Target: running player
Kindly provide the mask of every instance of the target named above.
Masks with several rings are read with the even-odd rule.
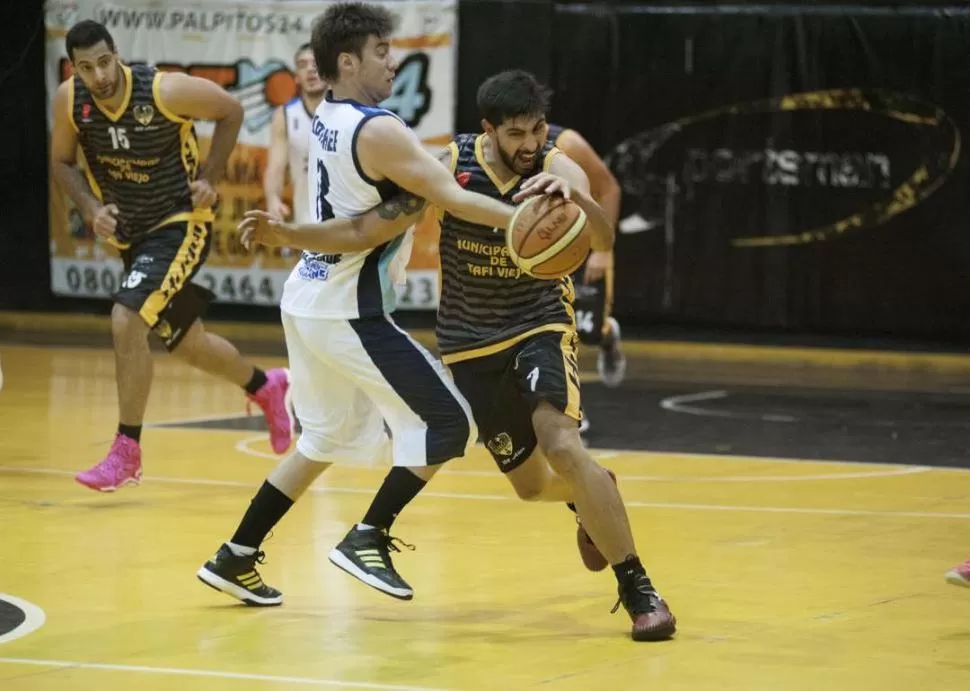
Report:
[[[96,234],[120,250],[126,271],[111,313],[119,404],[119,428],[107,456],[93,468],[75,475],[78,482],[94,490],[111,491],[128,484],[138,484],[142,474],[140,434],[152,380],[152,358],[147,337],[150,331],[160,337],[168,351],[188,364],[240,386],[262,410],[269,426],[272,448],[283,454],[291,443],[291,425],[284,400],[288,385],[285,369],[264,372],[245,361],[233,345],[217,335],[206,332],[200,319],[213,295],[191,281],[209,254],[216,184],[222,176],[243,119],[243,111],[237,100],[210,81],[175,73],[162,73],[149,66],[124,64],[106,27],[87,19],[72,26],[66,37],[66,50],[75,74],[59,86],[53,102],[52,166],[54,176],[71,197]],[[216,121],[210,152],[201,170],[193,120],[199,119]],[[87,167],[87,179],[74,165],[79,144]]]
[[[294,57],[295,73],[298,95],[288,103],[278,108],[274,114],[271,125],[271,138],[264,178],[264,191],[267,211],[274,216],[282,219],[291,218],[291,211],[282,198],[285,179],[288,170],[292,188],[292,218],[297,223],[309,223],[307,182],[311,122],[315,111],[323,99],[326,85],[319,77],[310,43],[300,45]]]

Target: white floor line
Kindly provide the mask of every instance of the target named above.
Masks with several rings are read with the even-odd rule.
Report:
[[[889,518],[924,518],[970,520],[970,513],[921,512],[909,511],[885,511],[843,508],[777,507],[680,503],[625,501],[627,508],[642,508],[750,513],[778,513],[816,515],[866,516]],[[143,483],[232,487],[255,490],[259,484],[247,482],[158,476],[144,476]],[[515,496],[424,491],[421,496],[449,499],[488,501],[519,501]],[[0,473],[38,475],[73,476],[73,471],[53,469],[0,466]],[[312,487],[307,491],[318,494],[363,494],[372,495],[376,488]]]
[[[661,400],[659,404],[661,408],[673,412],[703,417],[713,417],[726,419],[749,420],[777,423],[826,422],[823,420],[803,419],[793,415],[769,413],[749,412],[739,412],[728,410],[721,410],[686,404],[707,401],[722,400],[732,395],[727,390],[713,390],[690,394],[667,397]],[[911,423],[877,419],[871,421],[857,423],[883,427],[904,426]],[[951,428],[966,429],[970,424],[966,422],[938,422],[937,425]]]
[[[633,475],[624,473],[620,476],[623,482],[632,481],[696,484],[710,483],[789,482],[861,479],[920,474],[934,469],[926,466],[902,466],[884,470],[875,470],[866,472],[784,476],[780,475],[768,476],[750,475],[728,476],[703,476],[697,477],[658,475]],[[239,440],[235,444],[235,450],[251,456],[277,461],[279,456],[251,448],[253,443],[265,441],[265,435],[258,435]],[[439,472],[444,475],[479,477],[498,477],[499,471],[485,471],[452,469],[447,465]],[[361,470],[386,473],[388,468],[384,466],[366,467],[355,466],[355,470]],[[616,456],[611,451],[604,454],[593,454],[597,460],[604,460]]]
[[[232,679],[243,681],[257,681],[299,685],[363,689],[379,691],[444,691],[446,690],[427,687],[347,681],[306,677],[284,676],[230,672],[225,671],[125,665],[57,660],[0,657],[0,664],[35,666],[71,669],[106,671],[209,678]]]

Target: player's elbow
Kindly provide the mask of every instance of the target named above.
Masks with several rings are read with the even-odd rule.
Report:
[[[606,182],[604,196],[612,199],[619,200],[622,193],[621,187],[616,178],[610,175]]]
[[[74,170],[75,165],[73,160],[69,160],[62,155],[52,152],[51,158],[52,172],[56,180],[62,181]]]
[[[220,115],[217,120],[241,124],[244,118],[244,110],[239,100],[227,93],[221,105],[221,109]]]

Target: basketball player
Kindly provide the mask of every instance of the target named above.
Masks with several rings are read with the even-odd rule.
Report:
[[[967,561],[947,572],[946,577],[947,582],[959,586],[970,587],[970,558]]]
[[[261,371],[245,361],[231,343],[204,330],[200,317],[212,295],[191,281],[209,253],[216,184],[222,175],[243,118],[242,108],[234,98],[210,81],[121,63],[111,34],[99,23],[87,20],[74,25],[66,36],[66,50],[76,75],[59,85],[53,104],[52,164],[54,174],[96,234],[120,250],[126,274],[115,296],[111,319],[119,400],[119,428],[106,459],[76,476],[78,482],[94,490],[111,491],[128,484],[138,484],[142,475],[140,433],[152,379],[152,359],[148,342],[149,330],[160,337],[168,351],[187,363],[240,386],[262,410],[269,426],[272,448],[282,454],[291,444],[291,426],[284,401],[288,386],[285,369]],[[193,119],[215,120],[216,124],[210,152],[201,172]],[[79,143],[88,169],[87,181],[74,165]]]
[[[580,441],[577,422],[581,418],[571,280],[541,281],[526,276],[505,260],[504,236],[493,225],[461,220],[446,210],[441,215],[442,290],[437,327],[438,344],[461,392],[467,397],[490,452],[521,498],[571,502],[582,522],[580,536],[592,535],[584,561],[593,571],[600,568],[586,557],[605,556],[615,571],[620,599],[633,620],[633,640],[659,640],[673,636],[676,621],[652,584],[636,554],[623,502],[609,473],[595,463]],[[463,187],[511,203],[532,194],[562,190],[587,212],[595,251],[610,251],[614,230],[603,210],[592,200],[583,170],[547,141],[547,93],[528,72],[512,71],[495,75],[480,86],[478,97],[485,134],[459,135],[445,152],[443,160]],[[294,228],[255,212],[243,223],[245,239],[268,244],[311,244],[321,250],[336,251],[343,244],[378,242],[400,233],[406,219],[380,220],[391,215],[386,204],[355,219]]]
[[[310,127],[313,115],[323,98],[326,86],[319,76],[310,43],[300,45],[294,57],[295,67],[295,79],[298,89],[298,95],[288,103],[278,108],[274,114],[271,125],[271,138],[264,178],[264,191],[267,211],[274,216],[282,219],[291,218],[290,208],[283,202],[282,195],[287,169],[293,187],[293,220],[297,223],[309,223],[307,180]]]
[[[303,430],[294,452],[273,471],[258,491],[233,537],[196,573],[203,582],[251,605],[278,605],[283,595],[263,582],[254,565],[262,561],[261,542],[308,487],[333,462],[375,464],[391,457],[393,466],[365,516],[329,554],[331,562],[368,585],[399,599],[411,599],[414,591],[395,569],[389,551],[398,549],[388,533],[397,515],[419,493],[440,463],[464,455],[478,435],[467,404],[440,363],[396,325],[389,315],[396,306],[390,268],[404,238],[404,226],[381,240],[334,245],[328,253],[304,252],[284,286],[281,308],[293,384],[293,401]],[[507,228],[514,208],[502,201],[464,190],[440,163],[423,149],[416,136],[395,114],[376,105],[389,97],[397,64],[389,51],[394,16],[383,7],[359,3],[337,3],[315,21],[311,42],[318,70],[330,88],[312,120],[309,160],[309,212],[316,223],[340,217],[352,226],[358,216],[388,200],[403,188],[452,212],[490,227]],[[409,198],[382,207],[381,213],[392,222],[424,204]],[[391,430],[392,444],[385,431],[384,421]]]

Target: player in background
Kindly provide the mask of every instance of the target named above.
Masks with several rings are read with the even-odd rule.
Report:
[[[311,122],[315,111],[324,98],[326,85],[317,72],[316,64],[310,44],[306,43],[299,47],[294,57],[296,83],[299,94],[289,102],[275,110],[271,125],[271,138],[263,184],[267,211],[272,215],[281,219],[291,219],[298,223],[309,223],[307,182]],[[282,198],[287,172],[291,181],[293,206],[292,213]]]
[[[140,436],[154,371],[148,340],[150,331],[160,337],[167,350],[184,362],[239,386],[263,411],[269,426],[272,448],[283,454],[291,443],[291,424],[284,400],[289,385],[285,369],[263,371],[247,362],[229,341],[205,331],[201,319],[213,294],[191,281],[209,255],[216,198],[215,186],[222,177],[244,116],[239,101],[211,81],[177,73],[164,73],[145,65],[128,66],[121,61],[110,33],[99,23],[85,19],[71,28],[66,37],[66,50],[75,74],[59,86],[53,101],[52,172],[98,236],[119,249],[126,270],[111,313],[119,404],[119,428],[107,456],[93,468],[75,475],[78,482],[92,489],[109,492],[127,484],[138,484],[142,475]],[[202,167],[193,121],[197,119],[216,121],[212,145]],[[87,167],[87,179],[75,165],[79,145]]]
[[[578,334],[582,344],[598,347],[597,370],[602,382],[610,388],[619,386],[625,378],[627,362],[621,348],[621,333],[619,324],[612,314],[614,291],[614,255],[612,251],[592,251],[583,266],[574,273],[573,280],[576,297],[574,303]],[[617,227],[620,211],[621,187],[608,167],[582,135],[575,130],[549,123],[548,140],[582,168],[588,178],[592,196],[603,209],[613,228]],[[588,411],[584,411],[583,419],[580,424],[581,433],[588,432],[590,425]]]

